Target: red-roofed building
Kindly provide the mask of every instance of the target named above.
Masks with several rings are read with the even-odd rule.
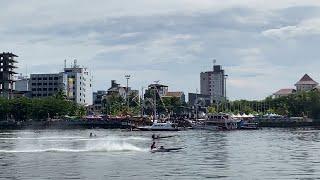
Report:
[[[163,97],[175,97],[179,98],[182,103],[186,102],[185,101],[185,94],[182,92],[167,92],[165,96]]]
[[[296,90],[291,88],[286,88],[288,89],[281,89],[275,93],[273,94],[274,98],[278,98],[287,96],[292,94],[296,92]]]
[[[314,81],[309,75],[305,74],[295,85],[298,92],[303,91],[308,91],[314,89],[317,85],[318,87],[318,82]]]

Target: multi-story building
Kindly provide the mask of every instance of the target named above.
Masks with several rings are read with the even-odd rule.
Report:
[[[193,93],[189,93],[188,96],[188,104],[191,106],[199,106],[206,107],[210,106],[211,98],[211,97],[212,96],[208,95]]]
[[[32,93],[32,97],[38,97],[38,98],[50,96],[57,94],[60,91],[65,92],[63,93],[67,92],[67,74],[63,73],[59,73],[55,74],[31,74],[30,77],[30,85]]]
[[[314,89],[317,85],[318,87],[318,82],[314,81],[309,75],[306,74],[295,84],[297,92],[304,91],[308,91]]]
[[[148,90],[152,89],[156,89],[160,97],[166,96],[166,95],[168,92],[168,86],[156,83],[157,84],[151,84],[148,86]]]
[[[6,53],[4,52],[0,54],[0,96],[8,99],[12,98],[14,89],[14,82],[15,84],[14,75],[15,74],[14,69],[17,68],[13,65],[18,61],[15,61],[15,57],[19,57],[18,56],[12,53]]]
[[[206,95],[210,95],[211,97],[211,103],[218,102],[220,102],[226,99],[226,77],[225,72],[220,65],[214,65],[213,67],[213,71],[201,72],[200,77],[200,88],[201,94]]]
[[[182,104],[186,103],[185,102],[185,96],[184,92],[178,91],[176,92],[167,92],[167,94],[163,97],[174,97],[179,99]]]
[[[70,68],[66,68],[65,67],[64,72],[67,76],[67,97],[75,102],[79,104],[86,105],[92,105],[93,103],[93,98],[92,81],[92,77],[87,68],[82,68],[78,66],[77,65],[75,60],[74,66]]]

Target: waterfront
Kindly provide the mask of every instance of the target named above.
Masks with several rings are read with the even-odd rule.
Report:
[[[167,147],[184,147],[182,151],[169,153],[150,153],[149,148],[151,141],[151,132],[130,132],[122,130],[77,130],[17,131],[0,131],[0,138],[0,179],[203,179],[208,178],[241,179],[312,179],[320,177],[320,158],[319,154],[320,146],[320,131],[313,129],[267,129],[252,131],[218,131],[214,132],[200,131],[162,132],[163,135],[176,135],[172,138],[157,141],[158,145],[163,145]],[[97,138],[88,138],[90,132],[96,133]]]

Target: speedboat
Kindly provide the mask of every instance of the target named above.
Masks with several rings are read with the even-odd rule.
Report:
[[[175,126],[176,125],[170,122],[161,123],[155,122],[154,122],[151,126],[147,126],[137,127],[137,129],[144,131],[179,131],[179,128]]]
[[[184,148],[167,148],[159,147],[161,148],[156,148],[151,150],[152,153],[161,152],[165,152],[178,151]]]

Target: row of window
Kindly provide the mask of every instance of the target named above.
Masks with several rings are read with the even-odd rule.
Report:
[[[59,89],[57,88],[32,88],[32,91],[56,91]]]
[[[33,77],[32,80],[57,80],[60,78],[58,77],[46,77],[40,78],[42,77],[36,78]]]
[[[39,85],[37,86],[46,85],[58,85],[58,83],[56,82],[52,83],[32,83],[32,87],[33,86]]]
[[[52,96],[54,94],[50,93],[48,94],[32,94],[33,97],[43,97]]]

